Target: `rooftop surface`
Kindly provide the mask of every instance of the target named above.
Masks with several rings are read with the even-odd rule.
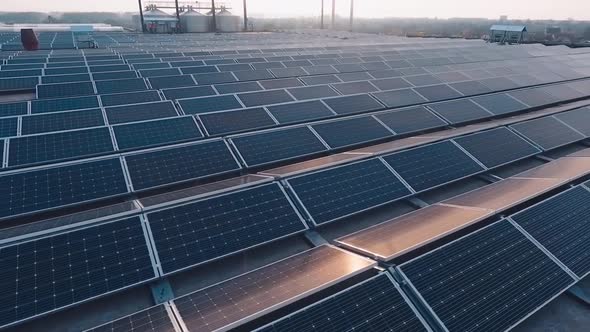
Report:
[[[98,49],[82,49],[73,33],[43,33],[39,52],[19,51],[17,34],[0,34],[0,167],[0,328],[17,331],[310,331],[314,330],[399,331],[584,331],[589,323],[590,209],[590,50],[530,45],[499,46],[474,40],[420,39],[313,30],[266,33],[147,35],[124,33],[93,33]]]

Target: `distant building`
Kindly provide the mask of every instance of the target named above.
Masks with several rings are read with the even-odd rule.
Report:
[[[527,30],[526,26],[522,25],[493,25],[490,29],[490,42],[505,43],[519,43],[523,41]]]
[[[500,17],[500,22],[506,22],[508,20],[508,16],[507,15],[503,15],[501,16]]]

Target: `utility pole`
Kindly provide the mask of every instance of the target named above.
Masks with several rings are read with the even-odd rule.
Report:
[[[180,26],[180,22],[179,7],[178,0],[175,0],[175,6],[177,22],[176,28],[177,26],[177,32],[180,32],[178,28]]]
[[[350,0],[350,30],[352,33],[353,29],[353,22],[354,4],[354,0]]]
[[[247,8],[247,0],[243,0],[244,19],[244,31],[248,31],[248,25]]]
[[[336,0],[332,0],[332,12],[331,23],[332,29],[335,29],[335,8]]]
[[[211,0],[212,6],[212,10],[211,8],[212,13],[212,17],[213,31],[216,32],[217,32],[216,17],[215,0]]]
[[[323,29],[324,29],[324,0],[321,0],[321,11],[320,24],[320,28]]]
[[[141,28],[142,32],[146,32],[146,28],[145,26],[143,13],[143,9],[141,0],[138,0],[139,10],[140,14]]]

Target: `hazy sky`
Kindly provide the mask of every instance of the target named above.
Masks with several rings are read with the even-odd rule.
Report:
[[[590,18],[590,0],[485,0],[355,0],[355,14],[360,17],[382,17],[386,16],[405,17],[437,17],[441,18],[458,17],[481,17],[496,18],[504,14],[511,18],[560,19],[572,18],[581,20]],[[136,11],[138,7],[137,0],[1,0],[0,11]],[[248,0],[249,11],[253,13],[262,13],[266,16],[319,16],[321,0]],[[350,0],[337,0],[337,14],[342,15],[348,15]],[[231,3],[236,13],[241,13],[242,7],[242,0],[226,0]],[[326,7],[326,16],[330,13],[331,0],[324,0]]]

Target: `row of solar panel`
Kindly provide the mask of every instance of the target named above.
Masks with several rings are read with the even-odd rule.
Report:
[[[505,127],[496,130],[415,148],[378,158],[287,179],[291,187],[318,225],[460,179],[541,152]],[[0,215],[4,218],[129,193],[124,174],[128,172],[132,190],[137,191],[239,171],[241,168],[225,140],[214,140],[124,154],[124,168],[118,158],[67,164],[8,173],[0,177],[3,188],[10,188],[10,199],[4,200]],[[262,164],[270,159],[279,160],[329,151],[309,127],[296,127],[286,130],[270,132],[266,136],[246,135],[231,140],[244,163],[249,166]],[[514,125],[513,128],[534,142],[539,134],[549,130],[560,133],[552,143],[543,136],[538,145],[546,149],[584,139],[589,134],[588,127],[583,135],[561,121],[577,126],[589,117],[590,109],[581,109]],[[73,144],[76,148],[63,149],[63,144],[52,148],[26,149],[8,148],[9,158],[26,161],[29,156],[26,152],[43,152],[43,156],[71,156],[73,152],[95,148],[112,149],[112,142],[109,137],[105,144]],[[488,142],[506,142],[506,146],[494,144]],[[98,129],[89,135],[99,135]]]
[[[386,272],[375,276],[256,329],[256,331],[294,331],[323,329],[336,331],[353,329],[366,330],[425,331],[440,328],[450,331],[483,329],[487,331],[504,331],[512,328],[590,272],[590,257],[587,253],[590,234],[590,192],[584,186],[578,186],[513,215],[509,220],[502,220],[407,262],[397,268],[405,284],[400,287]],[[234,328],[308,295],[312,289],[323,282],[327,271],[331,271],[333,261],[325,257],[312,268],[316,261],[310,255],[335,249],[323,246],[173,300],[170,304],[176,307],[175,314],[167,315],[162,305],[107,323],[89,331],[109,331],[119,326],[134,326],[150,317],[150,327],[156,329],[172,327],[177,320],[190,331],[207,331]],[[440,326],[429,326],[405,294],[417,294],[421,297],[417,304],[433,315]],[[234,310],[239,304],[241,311]]]

